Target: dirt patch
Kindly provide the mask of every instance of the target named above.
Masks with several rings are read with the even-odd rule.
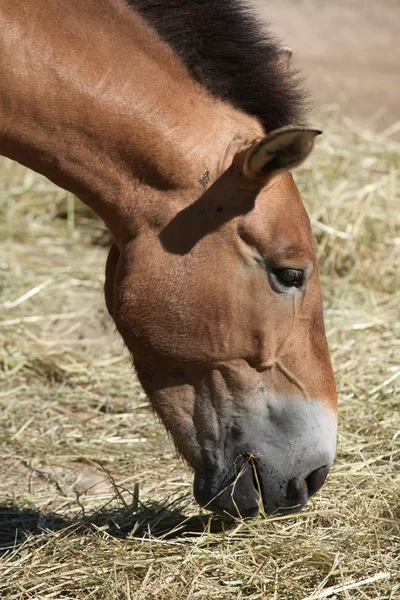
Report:
[[[303,71],[311,90],[316,114],[324,103],[338,104],[345,113],[361,122],[372,126],[379,131],[395,124],[400,118],[400,54],[398,50],[398,25],[400,21],[400,3],[396,0],[383,0],[378,3],[368,3],[363,0],[332,0],[328,2],[319,0],[253,0],[263,17],[268,20],[274,32],[294,50],[294,65]],[[399,127],[393,127],[393,132],[399,138]]]

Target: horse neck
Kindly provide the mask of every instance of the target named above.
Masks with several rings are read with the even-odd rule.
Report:
[[[65,3],[54,0],[2,0],[0,11],[0,70],[2,77],[0,96],[0,152],[49,178],[60,186],[74,193],[95,210],[106,223],[117,242],[130,235],[123,226],[130,221],[133,196],[139,197],[141,191],[166,194],[195,187],[206,171],[212,181],[229,160],[236,148],[262,131],[256,120],[235,110],[231,106],[213,98],[193,81],[175,55],[142,20],[120,0],[71,0]]]

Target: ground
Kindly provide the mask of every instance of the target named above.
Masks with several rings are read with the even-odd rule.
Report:
[[[318,105],[314,110],[326,132],[313,157],[295,175],[312,218],[321,275],[327,332],[339,390],[339,432],[337,460],[326,484],[302,514],[283,518],[261,518],[221,532],[220,522],[200,513],[191,496],[192,474],[177,456],[162,426],[157,422],[136,380],[129,359],[105,311],[102,290],[107,237],[101,224],[69,195],[22,168],[3,159],[0,164],[0,441],[2,450],[0,480],[0,599],[185,599],[189,598],[295,600],[326,598],[399,600],[400,596],[400,395],[399,391],[400,147],[388,129],[395,121],[399,90],[388,85],[382,91],[379,77],[394,77],[395,52],[384,53],[385,44],[395,32],[395,19],[390,16],[399,4],[386,0],[386,13],[360,2],[347,2],[345,11],[332,11],[340,3],[269,1],[278,32],[297,52],[296,60],[308,70]],[[341,91],[360,71],[361,59],[354,60],[353,45],[358,48],[376,48],[376,78],[355,77],[354,94],[360,96],[360,114],[353,101],[339,109]],[[359,123],[380,108],[383,101],[382,123],[374,122],[379,135]],[[334,24],[341,43],[332,41],[326,17]],[[349,120],[349,110],[360,122]]]
[[[400,112],[399,107],[400,85],[400,53],[398,49],[398,24],[400,20],[400,3],[396,0],[385,0],[378,2],[367,2],[363,0],[252,0],[262,17],[270,22],[272,29],[284,43],[292,47],[294,54],[293,62],[304,74],[308,85],[311,90],[315,114],[320,119],[319,108],[325,104],[340,106],[344,112],[370,128],[380,131],[384,130],[400,139]]]

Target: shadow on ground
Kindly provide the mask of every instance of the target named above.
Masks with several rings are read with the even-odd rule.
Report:
[[[219,533],[230,527],[229,522],[215,516],[204,514],[185,516],[178,507],[182,499],[166,504],[151,503],[135,508],[125,505],[121,507],[113,508],[106,506],[89,514],[84,513],[77,517],[71,517],[50,512],[46,513],[37,510],[10,505],[0,506],[0,556],[15,550],[30,538],[45,538],[49,532],[70,533],[86,535],[91,532],[95,534],[105,532],[110,536],[122,539],[139,539],[150,538],[165,539],[180,538],[200,535],[204,532]]]

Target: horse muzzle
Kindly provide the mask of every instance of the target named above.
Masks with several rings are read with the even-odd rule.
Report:
[[[234,435],[227,435],[212,448],[204,448],[206,469],[196,472],[194,483],[194,495],[200,505],[218,514],[238,518],[254,517],[262,510],[267,514],[286,514],[299,511],[322,486],[333,463],[335,453],[337,424],[336,413],[322,400],[282,399],[268,399],[260,411],[245,411],[235,417]]]

